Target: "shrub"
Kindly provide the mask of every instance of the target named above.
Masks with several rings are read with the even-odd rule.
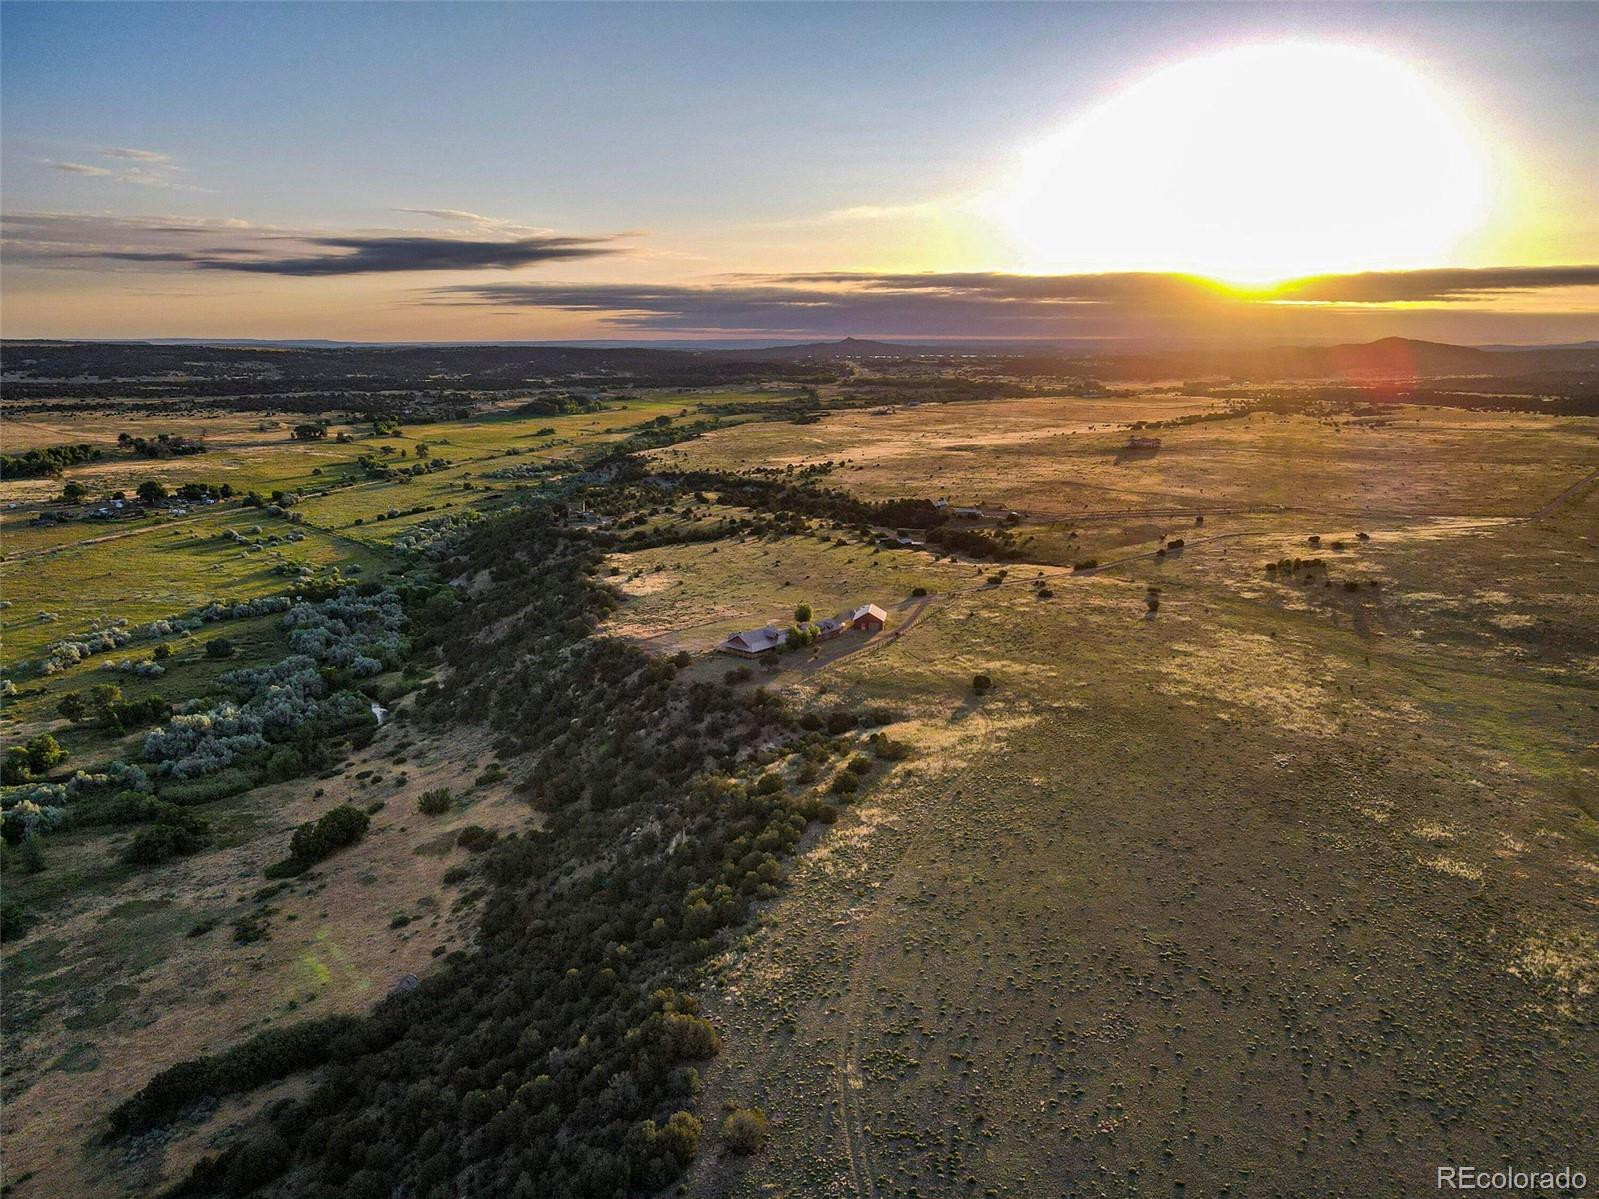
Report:
[[[452,805],[452,796],[449,788],[436,788],[421,792],[418,801],[418,810],[426,815],[440,815],[448,811]]]
[[[733,685],[747,681],[754,675],[748,666],[738,666],[727,671],[724,675],[724,684]]]
[[[909,748],[906,744],[892,740],[882,733],[876,733],[868,741],[877,757],[886,761],[901,760],[908,756]]]
[[[235,921],[233,925],[233,940],[239,944],[253,944],[270,937],[266,911],[255,911],[246,914]]]
[[[775,772],[768,772],[760,777],[755,787],[756,793],[764,795],[777,793],[783,790],[783,781],[780,775]]]
[[[751,1155],[759,1151],[764,1145],[768,1129],[768,1122],[760,1108],[735,1108],[725,1119],[722,1126],[722,1136],[729,1150],[740,1155]]]
[[[157,823],[139,830],[124,853],[124,860],[129,864],[141,866],[156,865],[176,857],[189,855],[201,849],[208,839],[208,822],[178,809],[171,809],[180,815],[169,823]]]
[[[924,597],[928,595],[928,591],[926,587],[922,586],[918,586],[912,589],[911,596],[915,598]]]
[[[267,761],[267,774],[270,779],[277,781],[293,778],[302,773],[305,767],[304,757],[294,745],[282,745],[273,751]]]
[[[26,910],[21,901],[10,899],[0,900],[0,941],[7,942],[16,940],[25,935],[28,925]]]
[[[10,785],[20,784],[26,781],[30,776],[29,754],[25,746],[11,746],[5,752],[5,756],[0,762],[0,782]]]
[[[832,793],[843,795],[852,794],[858,790],[860,785],[857,776],[846,769],[834,777],[830,789]]]
[[[45,773],[66,758],[67,754],[52,735],[44,732],[30,739],[26,744],[29,770],[34,774]]]
[[[369,814],[351,805],[345,804],[334,808],[315,821],[308,821],[300,825],[291,837],[288,858],[268,867],[265,873],[270,878],[292,877],[303,872],[340,849],[356,843],[364,837],[370,822]]]
[[[873,763],[871,759],[864,756],[856,756],[846,765],[849,771],[857,775],[865,775],[870,773],[873,768]]]
[[[826,721],[826,727],[828,734],[839,735],[856,727],[858,720],[857,715],[846,710],[836,710],[828,714]]]
[[[182,1062],[157,1074],[144,1088],[113,1110],[108,1120],[113,1130],[120,1133],[139,1132],[152,1128],[203,1099],[248,1091],[287,1075],[323,1064],[330,1059],[335,1042],[360,1030],[360,1018],[343,1014],[270,1029],[231,1049],[209,1058]]]
[[[497,833],[477,825],[470,825],[461,829],[457,836],[457,844],[473,853],[481,852],[491,847],[498,839]]]
[[[17,868],[28,874],[35,874],[43,871],[47,866],[42,837],[35,832],[26,836],[14,850],[6,845],[6,856],[12,860]]]
[[[798,810],[808,820],[815,820],[825,825],[830,825],[836,822],[840,814],[839,810],[836,806],[821,799],[812,799],[805,802]]]
[[[208,641],[205,645],[205,652],[207,657],[215,659],[227,659],[233,657],[237,651],[233,642],[225,637],[217,637]]]
[[[231,767],[213,775],[190,782],[167,782],[162,785],[159,792],[161,799],[180,806],[194,806],[233,796],[251,789],[259,781],[256,773],[241,767]]]
[[[973,676],[972,683],[972,687],[973,691],[980,695],[986,693],[992,689],[994,685],[992,678],[985,673],[979,673]]]

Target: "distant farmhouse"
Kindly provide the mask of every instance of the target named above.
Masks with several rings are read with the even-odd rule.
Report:
[[[852,629],[869,634],[879,632],[886,623],[887,612],[876,604],[866,603],[832,617],[823,619],[812,626],[817,641],[831,640]],[[732,634],[717,646],[717,652],[748,658],[760,658],[777,652],[786,644],[787,632],[770,622],[764,628]]]
[[[1158,437],[1140,436],[1129,436],[1127,448],[1134,449],[1159,449],[1162,444],[1162,439]]]
[[[776,624],[769,624],[761,629],[733,634],[718,646],[718,651],[746,658],[757,658],[774,652],[783,645],[784,635]]]

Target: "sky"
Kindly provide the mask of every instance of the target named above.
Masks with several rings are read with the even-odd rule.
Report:
[[[514,340],[872,337],[1041,339],[1093,343],[1356,340],[1392,334],[1465,342],[1557,342],[1599,338],[1599,5],[819,4],[6,4],[0,5],[0,326],[6,337],[151,337]]]

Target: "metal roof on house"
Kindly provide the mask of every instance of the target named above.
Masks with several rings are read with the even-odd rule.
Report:
[[[784,633],[774,624],[769,624],[763,628],[734,634],[727,638],[723,644],[755,652],[759,652],[776,647],[782,643]]]

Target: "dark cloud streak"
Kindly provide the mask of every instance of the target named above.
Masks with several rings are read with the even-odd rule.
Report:
[[[390,237],[326,237],[305,239],[311,246],[346,252],[269,258],[249,256],[259,252],[247,249],[205,252],[173,251],[108,251],[94,255],[115,261],[180,264],[200,270],[232,271],[298,277],[317,277],[416,271],[507,269],[544,262],[593,258],[620,252],[603,239],[576,237],[531,237],[512,240],[469,240],[415,236]]]
[[[644,331],[703,332],[797,335],[851,334],[866,330],[881,335],[966,335],[1028,337],[1094,333],[1173,321],[1218,319],[1247,313],[1263,316],[1307,303],[1320,305],[1428,302],[1445,306],[1462,301],[1559,288],[1599,286],[1599,267],[1576,266],[1379,272],[1314,278],[1243,292],[1194,275],[1146,273],[1037,276],[984,273],[869,274],[845,272],[733,277],[702,286],[532,283],[474,284],[434,290],[433,302],[603,314],[615,327]]]

